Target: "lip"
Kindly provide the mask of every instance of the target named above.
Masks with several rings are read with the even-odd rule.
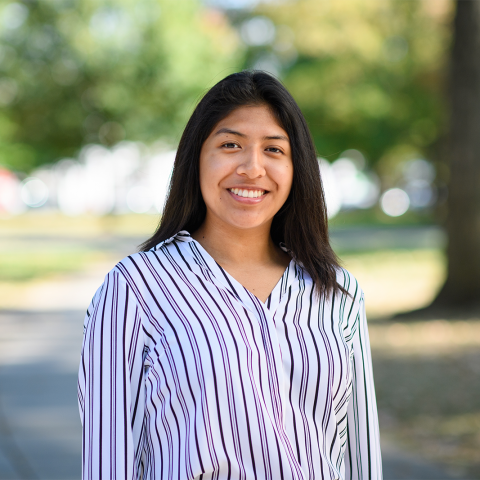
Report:
[[[264,190],[265,194],[259,197],[255,198],[244,197],[237,195],[231,191],[227,187],[227,191],[232,198],[236,201],[245,205],[255,205],[263,201],[269,192],[267,190],[258,187],[256,188],[248,187],[236,186],[231,188],[240,188],[244,190],[254,190],[252,191],[260,190]]]

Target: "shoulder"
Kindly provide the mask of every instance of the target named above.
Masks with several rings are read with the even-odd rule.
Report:
[[[353,302],[358,302],[363,301],[363,297],[364,295],[363,291],[354,275],[343,267],[339,267],[337,270],[337,283],[347,291],[349,296]],[[341,295],[345,296],[345,293],[341,292],[340,291]]]
[[[179,235],[183,232],[179,232],[176,236],[164,241],[147,251],[138,252],[130,255],[119,261],[112,271],[118,272],[124,279],[128,286],[135,290],[139,288],[142,290],[148,290],[148,286],[156,284],[160,278],[172,275],[176,277],[180,272],[188,268],[188,264],[185,258],[185,240]]]
[[[98,290],[96,295],[100,294],[113,280],[126,285],[131,288],[137,287],[148,284],[155,276],[168,271],[173,271],[181,259],[183,254],[180,245],[191,240],[189,233],[185,231],[180,231],[176,235],[161,242],[154,247],[147,251],[138,252],[127,256],[120,261],[108,272],[102,285]]]
[[[150,264],[154,263],[157,256],[156,250],[152,249],[145,252],[138,252],[127,256],[117,263],[111,272],[117,272],[122,275],[125,279],[136,278],[146,272]]]
[[[135,303],[137,303],[135,294],[132,298],[130,294],[131,286],[131,282],[128,281],[129,275],[125,273],[129,272],[125,267],[129,257],[127,257],[118,263],[106,274],[102,283],[96,291],[87,309],[84,322],[84,332],[91,320],[102,307],[100,305],[112,305],[118,302],[120,299],[129,297]]]
[[[341,267],[337,269],[337,283],[347,292],[338,291],[334,301],[338,309],[339,319],[346,329],[355,324],[357,317],[363,310],[364,296],[363,291],[354,275],[344,268]]]
[[[162,266],[169,263],[169,259],[174,260],[181,255],[181,251],[179,245],[192,239],[187,231],[180,231],[175,235],[159,243],[147,251],[143,251],[132,254],[123,259],[113,268],[120,272],[127,278],[137,278],[149,273]]]

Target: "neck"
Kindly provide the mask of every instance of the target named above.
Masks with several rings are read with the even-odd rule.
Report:
[[[283,251],[273,243],[270,234],[270,230],[271,224],[261,226],[251,229],[241,229],[224,225],[214,225],[206,219],[202,225],[197,231],[193,233],[192,237],[199,242],[206,251],[223,267],[241,265],[261,266],[273,262],[277,262],[279,258],[285,255]]]

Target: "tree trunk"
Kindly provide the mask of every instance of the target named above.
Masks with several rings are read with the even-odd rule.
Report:
[[[446,282],[431,307],[464,308],[480,306],[480,1],[472,0],[457,0],[454,28],[454,41],[451,59],[449,94],[450,106],[449,157],[450,170],[447,227],[449,244],[447,250],[448,266],[448,274]]]

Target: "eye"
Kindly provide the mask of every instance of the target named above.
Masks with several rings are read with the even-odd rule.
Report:
[[[222,147],[224,147],[228,149],[234,149],[238,147],[239,149],[239,145],[237,143],[231,142],[226,143],[222,144]]]
[[[273,153],[283,153],[283,151],[276,147],[268,147],[266,150]]]

